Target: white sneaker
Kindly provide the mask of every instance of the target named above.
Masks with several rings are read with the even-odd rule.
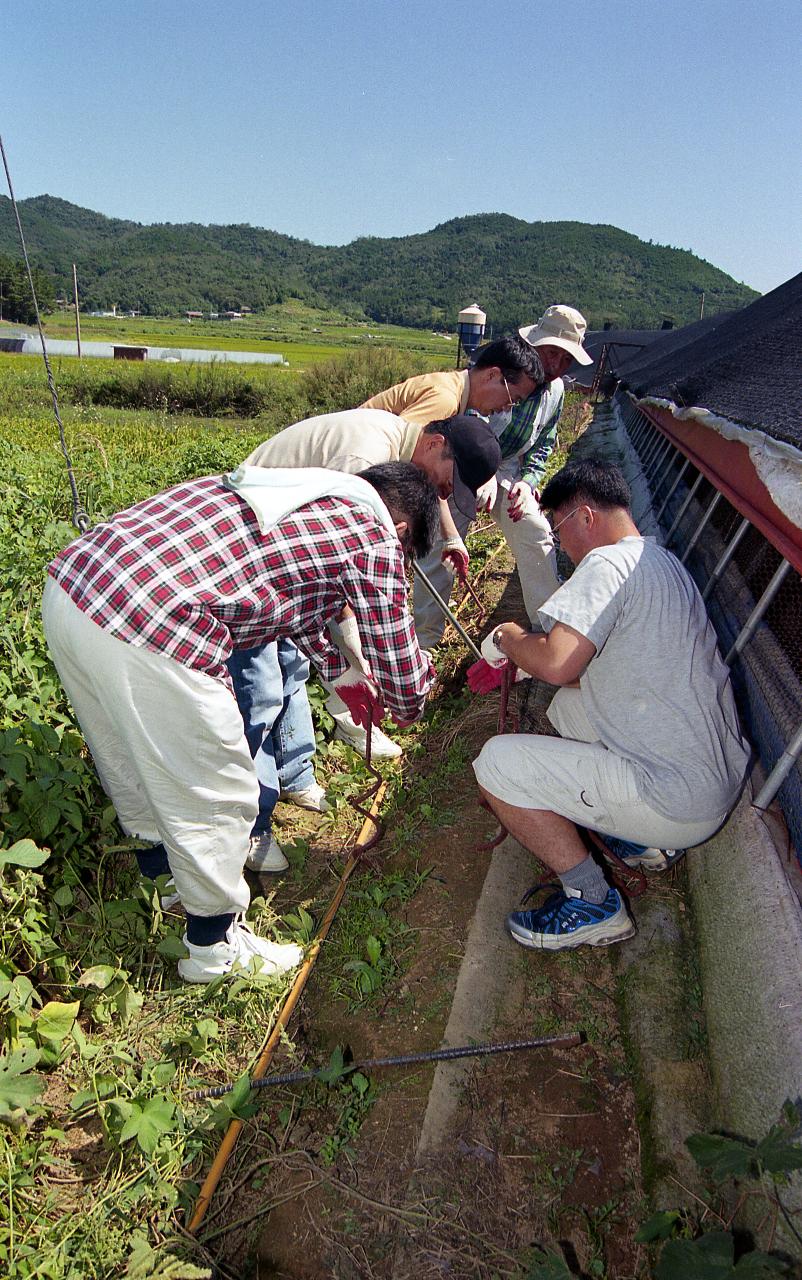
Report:
[[[324,788],[314,781],[310,786],[300,790],[286,791],[281,791],[279,799],[283,802],[308,810],[320,813],[328,812],[330,808]]]
[[[289,863],[281,848],[272,833],[266,833],[251,838],[249,844],[249,851],[245,865],[248,869],[260,873],[280,873],[288,869]]]
[[[178,961],[178,974],[189,983],[207,984],[221,976],[241,972],[260,978],[269,978],[297,967],[303,958],[303,949],[296,944],[277,943],[258,937],[241,918],[234,918],[224,940],[209,946],[199,946],[189,943],[185,934],[183,942],[190,955]]]
[[[379,727],[373,726],[371,732],[371,753],[372,759],[396,759],[403,754],[402,748],[388,737]],[[343,724],[338,720],[334,733],[334,737],[343,741],[350,745],[361,755],[365,758],[367,750],[367,737],[366,730],[360,726],[350,723]]]

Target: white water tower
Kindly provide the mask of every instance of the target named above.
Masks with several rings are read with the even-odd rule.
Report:
[[[486,324],[486,315],[475,302],[459,312],[457,328],[458,332],[457,367],[459,367],[461,353],[463,350],[470,360],[484,335]]]

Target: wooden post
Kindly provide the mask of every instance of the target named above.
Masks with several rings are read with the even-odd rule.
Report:
[[[77,351],[79,360],[82,356],[81,347],[81,341],[77,279],[76,263],[73,263],[73,273],[74,305],[77,342]]]
[[[705,291],[702,291],[701,295],[700,308],[700,320],[704,318],[705,300]]]

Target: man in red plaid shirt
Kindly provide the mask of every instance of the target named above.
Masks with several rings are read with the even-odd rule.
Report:
[[[230,490],[219,475],[193,480],[130,507],[75,540],[50,563],[42,608],[50,651],[123,829],[164,853],[187,915],[186,956],[178,970],[187,981],[206,982],[239,966],[268,975],[292,968],[301,958],[300,948],[255,937],[240,918],[250,899],[243,871],[258,803],[258,782],[225,663],[233,651],[289,637],[368,723],[387,710],[402,723],[418,718],[433,676],[430,663],[421,655],[408,609],[404,552],[423,554],[433,542],[437,521],[437,491],[411,463],[393,463],[370,468],[360,477],[314,472],[272,473],[278,517],[271,523],[243,493]],[[355,613],[375,686],[357,685],[325,629],[347,604]],[[289,482],[299,487],[287,499]]]

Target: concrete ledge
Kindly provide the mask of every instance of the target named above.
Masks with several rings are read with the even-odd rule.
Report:
[[[718,1127],[758,1140],[779,1117],[784,1100],[798,1101],[802,1093],[802,986],[799,979],[802,956],[802,907],[766,828],[746,795],[722,831],[704,846],[703,853],[688,856],[688,877],[696,926]],[[790,1212],[802,1210],[802,1179],[797,1178],[783,1193],[783,1200]],[[799,1244],[794,1240],[792,1249],[798,1256]]]

